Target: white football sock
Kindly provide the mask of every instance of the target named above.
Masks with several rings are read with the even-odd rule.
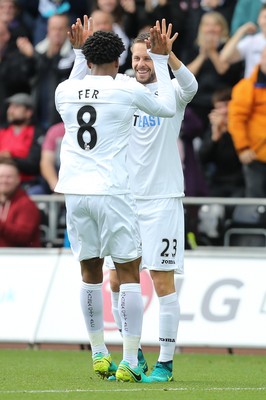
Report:
[[[165,362],[172,360],[175,352],[176,340],[179,322],[180,316],[180,310],[178,298],[176,293],[172,293],[172,294],[160,297],[159,298],[160,309],[159,312],[159,336],[160,352],[159,356],[158,361]]]
[[[113,292],[111,289],[111,296],[112,312],[114,319],[118,329],[120,332],[120,334],[122,330],[122,326],[121,319],[119,313],[119,292]]]
[[[118,305],[119,297],[119,292],[115,292],[111,291],[111,295],[112,309],[113,316],[118,329],[122,337],[122,326],[121,319],[119,313]],[[139,343],[139,349],[142,349],[141,343]]]
[[[123,360],[128,362],[132,368],[138,366],[138,361],[137,357],[139,344],[141,335],[143,318],[144,308],[140,284],[135,284],[120,284],[119,307],[119,312],[121,320],[122,326],[123,348]]]
[[[87,330],[92,351],[92,355],[100,352],[106,355],[108,351],[104,342],[104,326],[103,309],[103,305],[102,284],[88,284],[82,281],[80,292],[80,302]]]

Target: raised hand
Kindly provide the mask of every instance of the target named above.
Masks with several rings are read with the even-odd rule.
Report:
[[[150,30],[150,39],[147,43],[147,47],[151,47],[151,52],[159,54],[170,54],[172,50],[173,43],[176,39],[178,37],[178,33],[175,33],[171,38],[172,30],[172,24],[170,23],[167,28],[166,19],[162,19],[161,25],[159,20],[156,21],[156,25],[152,28]]]
[[[82,48],[83,45],[88,37],[92,36],[93,32],[93,21],[91,17],[90,18],[86,15],[84,15],[83,22],[83,26],[80,18],[77,18],[76,24],[72,24],[70,32],[68,32],[68,37],[73,47],[74,48],[78,49]]]
[[[172,50],[172,47],[174,42],[177,38],[178,37],[178,33],[176,32],[171,38],[172,30],[172,23],[169,23],[167,28],[165,19],[162,19],[161,27],[160,28],[160,23],[157,19],[156,23],[156,27],[161,30],[161,34],[164,35],[166,35],[166,43],[168,51],[168,54],[170,54]]]
[[[152,53],[157,54],[167,55],[168,54],[166,40],[166,35],[161,33],[161,30],[159,21],[157,21],[155,26],[154,27],[150,29],[150,37],[148,42],[147,40],[147,47],[150,46],[150,49]]]

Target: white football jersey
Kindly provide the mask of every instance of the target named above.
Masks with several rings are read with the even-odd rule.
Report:
[[[176,97],[176,112],[174,117],[170,118],[157,117],[139,110],[134,114],[133,121],[133,131],[129,143],[127,158],[127,165],[129,173],[131,190],[136,198],[141,198],[145,199],[154,198],[159,198],[180,197],[184,196],[184,185],[183,170],[177,142],[186,105],[190,102],[197,90],[197,83],[193,74],[183,64],[178,71],[174,72],[175,77],[172,81]],[[155,100],[158,94],[158,82],[146,85],[150,92]]]
[[[65,125],[65,133],[61,146],[59,178],[55,191],[60,193],[79,194],[120,194],[129,192],[128,177],[126,166],[126,155],[129,137],[132,131],[132,121],[134,113],[139,109],[156,116],[172,117],[175,112],[175,96],[167,68],[167,56],[152,55],[157,75],[160,81],[160,96],[152,97],[149,90],[133,79],[125,80],[115,80],[109,76],[86,75],[82,80],[69,79],[59,84],[56,90],[55,97],[56,107]]]

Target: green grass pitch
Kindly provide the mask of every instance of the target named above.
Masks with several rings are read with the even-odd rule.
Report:
[[[261,356],[218,354],[176,354],[174,361],[174,381],[169,383],[139,384],[111,382],[99,379],[92,370],[91,354],[87,351],[67,350],[36,350],[18,349],[14,350],[0,349],[0,400],[7,400],[122,400],[206,400],[266,400],[266,356]],[[156,362],[157,353],[144,353],[150,367]],[[115,362],[119,363],[122,354],[115,352],[111,354]]]

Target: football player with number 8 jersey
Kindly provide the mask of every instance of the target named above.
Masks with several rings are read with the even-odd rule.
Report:
[[[118,59],[124,48],[121,40],[115,33],[98,31],[89,36],[83,46],[83,53],[92,74],[80,79],[69,79],[61,83],[56,89],[55,98],[56,107],[61,116],[65,126],[65,133],[61,146],[59,179],[54,191],[65,194],[67,214],[67,226],[72,252],[81,265],[82,283],[80,300],[92,350],[93,366],[96,373],[103,377],[116,376],[117,380],[142,383],[149,381],[138,366],[137,356],[143,317],[143,305],[139,277],[139,267],[141,256],[141,241],[135,203],[129,187],[129,180],[126,165],[126,152],[130,135],[133,115],[139,109],[156,116],[171,117],[175,114],[175,96],[168,72],[167,62],[166,35],[160,33],[160,25],[151,29],[151,47],[150,56],[154,62],[159,84],[157,99],[152,98],[148,89],[134,80],[123,81],[114,79],[118,71],[119,63]],[[103,275],[102,268],[104,256],[112,256],[121,285],[119,303],[123,334],[123,359],[117,369],[104,342],[102,285]],[[79,27],[75,25],[71,27],[73,36],[79,33]]]

